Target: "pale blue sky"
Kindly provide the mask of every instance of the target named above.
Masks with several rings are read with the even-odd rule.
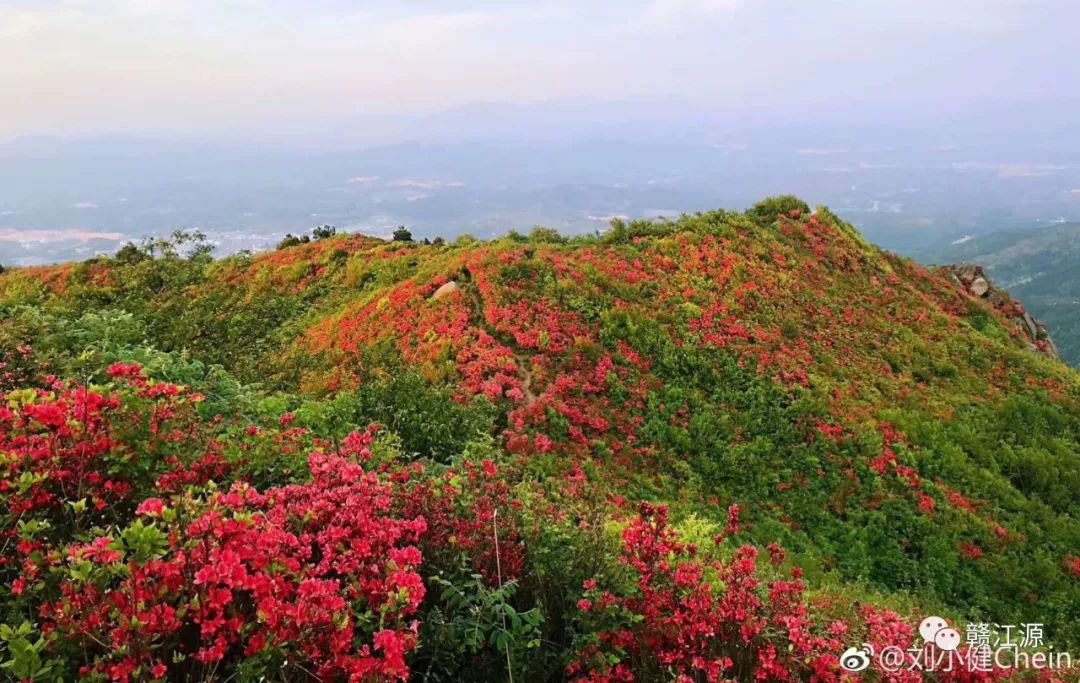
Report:
[[[20,134],[160,130],[200,133],[318,121],[364,114],[425,113],[475,102],[531,102],[557,98],[608,99],[670,97],[723,108],[936,107],[959,109],[992,99],[1010,103],[1078,97],[1080,3],[1070,0],[567,0],[531,3],[483,1],[346,2],[339,0],[0,0],[0,140]]]

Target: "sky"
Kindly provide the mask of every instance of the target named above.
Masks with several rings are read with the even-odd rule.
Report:
[[[1075,41],[1080,5],[1076,0],[561,0],[547,2],[479,1],[211,0],[0,0],[0,140],[31,134],[67,135],[156,131],[195,134],[300,124],[365,115],[419,115],[481,102],[527,103],[566,99],[664,99],[725,111],[803,110],[809,119],[839,108],[905,117],[910,111],[967,111],[989,102],[1015,105],[1080,96],[1080,41]]]

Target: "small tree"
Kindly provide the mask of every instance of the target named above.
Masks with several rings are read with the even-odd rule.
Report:
[[[567,239],[555,229],[541,226],[534,226],[530,232],[528,238],[531,243],[565,243]]]
[[[118,250],[113,258],[118,262],[125,265],[133,265],[150,258],[149,254],[142,248],[132,242],[128,242]]]
[[[312,230],[313,237],[317,240],[321,240],[329,238],[337,234],[337,228],[329,225],[324,225],[317,227]]]
[[[210,261],[215,248],[211,242],[209,242],[206,235],[200,231],[189,232],[181,231],[176,231],[173,235],[174,239],[178,240],[180,244],[189,244],[187,258],[193,261]]]
[[[206,234],[199,230],[190,230],[177,229],[169,236],[144,239],[139,249],[150,257],[161,257],[167,259],[175,259],[185,257],[191,260],[203,260],[208,259],[215,248],[207,239]]]
[[[409,242],[413,241],[412,233],[403,225],[400,225],[393,233],[393,241]]]
[[[746,215],[759,225],[766,226],[776,221],[780,215],[792,217],[799,215],[806,215],[810,213],[810,208],[806,202],[793,195],[782,195],[765,198],[746,211]]]
[[[289,233],[276,245],[278,250],[289,248],[310,242],[310,238],[306,235],[299,237],[295,236]]]

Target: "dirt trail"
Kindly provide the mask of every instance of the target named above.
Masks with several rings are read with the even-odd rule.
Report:
[[[514,357],[522,376],[522,391],[524,395],[525,406],[529,406],[536,402],[537,397],[532,390],[532,382],[533,376],[531,367],[531,360],[515,352]]]

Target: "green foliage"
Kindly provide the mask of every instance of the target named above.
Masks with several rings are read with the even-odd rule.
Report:
[[[347,424],[364,424],[374,422],[385,426],[400,436],[405,452],[412,455],[422,455],[443,461],[466,450],[467,445],[492,433],[497,415],[497,407],[482,397],[475,397],[466,404],[454,399],[454,391],[449,387],[430,384],[416,372],[402,367],[390,374],[362,384],[355,394],[343,394],[335,403],[346,402],[348,415]]]
[[[1080,549],[1080,463],[1080,383],[1069,369],[1027,351],[998,312],[908,261],[880,253],[829,210],[785,195],[764,200],[744,214],[716,211],[660,221],[617,221],[602,235],[569,239],[543,228],[486,243],[469,236],[417,245],[403,226],[392,243],[333,233],[292,239],[304,248],[210,260],[192,237],[125,247],[115,258],[34,271],[10,269],[0,277],[0,350],[30,344],[47,371],[104,384],[109,363],[136,360],[156,377],[192,387],[206,397],[197,410],[207,419],[222,414],[222,457],[258,487],[284,485],[303,475],[304,452],[316,442],[335,449],[350,432],[373,421],[384,425],[372,462],[387,463],[400,450],[406,461],[455,466],[464,452],[514,466],[524,517],[537,521],[542,505],[573,507],[563,496],[571,470],[612,498],[663,500],[709,529],[723,524],[728,503],[739,502],[747,521],[738,538],[761,545],[780,539],[816,586],[841,587],[1008,622],[1043,621],[1061,642],[1080,642],[1080,586],[1066,564]],[[616,525],[597,501],[595,510],[574,509],[564,524],[537,523],[529,538],[529,572],[501,589],[475,582],[470,572],[441,566],[452,593],[432,598],[420,671],[434,658],[427,647],[443,648],[431,677],[500,677],[508,648],[516,674],[526,680],[554,650],[573,641],[571,612],[582,581],[597,575],[618,584]],[[305,434],[287,456],[246,429],[286,432],[275,421],[288,411]],[[542,606],[543,619],[514,631],[507,605],[520,615]],[[450,278],[460,285],[459,293],[432,303],[431,292]],[[132,531],[132,545],[153,553],[153,531]],[[528,647],[539,628],[544,647]],[[470,618],[484,625],[469,633]]]
[[[403,225],[395,229],[392,237],[393,241],[406,242],[412,242],[413,240],[412,233]]]
[[[313,241],[320,241],[330,239],[338,234],[338,228],[328,225],[322,225],[313,229],[310,237],[307,235],[296,236],[289,233],[279,242],[276,248],[278,251],[305,244],[309,244]]]
[[[662,220],[656,221],[641,219],[626,220],[619,218],[613,218],[610,227],[602,236],[603,242],[610,244],[625,244],[630,242],[635,238],[651,236],[663,236],[676,231],[679,227],[674,223]]]
[[[23,681],[62,681],[63,677],[56,671],[60,662],[55,659],[46,659],[45,655],[46,641],[45,637],[37,634],[30,622],[24,621],[15,627],[5,624],[0,624],[0,639],[5,649],[4,658],[0,663],[0,669],[4,670],[11,679]]]
[[[337,234],[337,228],[329,225],[323,225],[313,229],[312,234],[315,240],[322,240],[330,238]]]
[[[131,242],[128,242],[118,250],[113,259],[122,265],[134,265],[151,258],[151,256],[146,250]]]
[[[537,606],[522,611],[514,606],[519,583],[510,581],[500,586],[491,586],[478,574],[463,574],[445,575],[441,573],[429,578],[434,601],[421,628],[421,638],[425,645],[425,654],[414,669],[433,681],[487,681],[504,677],[509,669],[514,677],[526,680],[539,673],[539,654],[544,622],[543,614]]]
[[[555,229],[539,226],[535,226],[530,232],[528,236],[528,241],[537,244],[546,244],[544,243],[557,244],[564,243],[568,240]]]
[[[776,222],[779,216],[805,215],[810,213],[810,207],[806,202],[793,195],[780,195],[767,198],[757,203],[746,212],[747,216],[760,226],[767,226]]]
[[[305,235],[298,237],[288,233],[278,244],[276,248],[280,250],[286,249],[303,244],[310,243],[310,238]]]
[[[207,240],[206,236],[202,231],[177,230],[168,236],[148,238],[143,240],[139,246],[131,249],[134,245],[130,243],[121,248],[117,255],[127,265],[133,265],[147,258],[158,258],[171,259],[186,258],[193,261],[204,261],[212,254],[214,247]],[[143,257],[138,256],[140,252]]]

